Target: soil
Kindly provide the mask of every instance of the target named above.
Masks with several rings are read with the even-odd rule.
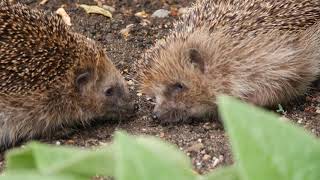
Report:
[[[91,126],[78,129],[72,136],[61,138],[55,138],[45,142],[55,144],[80,146],[88,148],[111,142],[114,131],[121,129],[133,134],[145,134],[159,137],[165,140],[175,144],[191,158],[195,170],[200,173],[205,173],[217,167],[231,164],[233,162],[227,137],[220,122],[216,121],[192,123],[190,124],[162,125],[152,119],[150,113],[152,109],[151,103],[137,93],[136,74],[136,70],[132,65],[142,57],[144,51],[154,44],[156,40],[164,37],[172,27],[172,22],[179,18],[178,9],[189,6],[193,1],[181,0],[163,0],[159,1],[145,0],[100,0],[104,4],[115,8],[112,19],[99,15],[91,14],[89,15],[77,5],[80,4],[96,5],[98,2],[91,0],[50,0],[44,5],[39,5],[40,0],[18,0],[23,3],[35,8],[39,8],[51,13],[63,6],[71,18],[72,27],[77,31],[101,43],[110,57],[121,71],[127,80],[131,82],[130,89],[133,97],[139,106],[139,110],[136,117],[126,121],[116,122],[98,122]],[[316,135],[320,136],[320,96],[319,87],[314,86],[314,88],[304,96],[284,107],[285,111],[284,115]],[[150,15],[158,9],[166,9],[172,12],[167,18],[152,18]],[[125,36],[120,32],[129,25],[131,26],[129,35]],[[145,18],[135,16],[135,13],[145,11],[149,16]],[[4,161],[0,161],[0,170],[3,169]]]

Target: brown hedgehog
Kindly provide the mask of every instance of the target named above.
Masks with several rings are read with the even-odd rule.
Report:
[[[285,103],[304,93],[319,73],[320,51],[320,26],[316,24],[320,17],[320,0],[314,0],[222,0],[199,0],[182,19],[176,23],[174,29],[169,36],[159,42],[147,52],[145,59],[139,62],[144,70],[140,73],[141,91],[145,94],[155,98],[156,104],[154,110],[155,115],[164,122],[168,122],[202,118],[216,114],[216,97],[220,94],[227,94],[261,106],[273,106],[280,103]]]
[[[58,16],[51,16],[19,4],[11,5],[2,1],[0,5],[0,149],[3,150],[21,141],[34,138],[51,136],[53,133],[75,124],[86,124],[92,119],[114,116],[124,111],[131,110],[131,106],[127,104],[128,91],[124,79],[106,55],[101,47],[91,40],[70,30]]]

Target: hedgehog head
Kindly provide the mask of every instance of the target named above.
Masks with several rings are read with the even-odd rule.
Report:
[[[90,115],[91,114],[95,117],[102,117],[106,115],[109,117],[117,116],[123,114],[123,111],[132,110],[132,107],[128,100],[129,94],[125,80],[101,48],[93,44],[88,39],[88,43],[83,43],[87,46],[80,49],[84,52],[80,54],[78,62],[68,73],[70,78],[68,82],[71,87],[67,88],[73,90],[72,95],[75,94],[77,98],[75,100],[78,105],[80,110]]]
[[[193,119],[203,118],[205,116],[211,117],[212,113],[215,108],[215,97],[212,93],[214,88],[210,87],[210,83],[207,74],[207,63],[209,54],[205,50],[207,49],[202,46],[206,42],[199,42],[205,39],[196,39],[200,37],[190,36],[186,38],[182,36],[169,38],[164,42],[158,42],[154,49],[152,49],[147,53],[146,62],[144,65],[145,70],[140,75],[141,92],[147,96],[154,98],[155,104],[154,110],[155,116],[161,120],[161,122],[170,122],[183,121]]]
[[[58,16],[49,16],[37,10],[33,10],[23,5],[18,4],[10,6],[0,6],[0,96],[6,96],[12,99],[28,99],[38,105],[43,107],[44,113],[37,112],[38,116],[43,115],[49,120],[54,119],[58,122],[64,122],[64,124],[72,124],[76,121],[86,122],[90,119],[106,115],[121,114],[120,112],[127,108],[128,91],[124,80],[120,73],[104,52],[100,45],[85,37],[70,30]],[[37,108],[33,107],[30,111]]]

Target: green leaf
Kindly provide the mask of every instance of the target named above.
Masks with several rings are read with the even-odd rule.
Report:
[[[66,175],[40,175],[36,173],[28,172],[17,171],[19,172],[14,172],[7,174],[6,174],[3,176],[0,175],[0,180],[88,180],[90,179],[76,176]]]
[[[239,173],[238,175],[238,170],[236,166],[232,166],[230,167],[226,167],[215,170],[212,172],[208,174],[203,177],[202,177],[198,180],[240,180]]]
[[[10,170],[17,171],[21,170],[25,171],[30,170],[30,171],[35,170],[37,169],[37,165],[34,158],[32,149],[28,148],[24,149],[16,149],[9,151],[9,152],[6,156],[7,163],[6,164],[6,171],[12,171]]]
[[[290,123],[286,123],[281,121],[278,116],[239,101],[230,97],[223,96],[219,98],[219,108],[229,134],[234,154],[239,166],[239,172],[242,179],[255,180],[320,180],[320,145],[316,138],[307,133],[301,128],[296,127]]]
[[[85,177],[91,177],[97,175],[101,175],[108,176],[113,175],[113,160],[110,147],[108,150],[91,151],[93,150],[82,150],[74,148],[66,147],[60,147],[35,143],[30,143],[23,149],[16,150],[8,154],[7,159],[7,171],[9,172],[14,171],[12,172],[31,170],[43,175],[62,174],[68,174],[77,175]],[[30,165],[27,163],[30,162]]]
[[[166,180],[170,179],[179,180],[195,180],[196,174],[192,171],[191,164],[187,157],[183,153],[176,150],[176,148],[155,138],[149,137],[143,137],[135,138],[128,136],[123,133],[117,133],[115,137],[114,147],[115,153],[115,159],[117,159],[115,174],[115,178],[118,180]]]

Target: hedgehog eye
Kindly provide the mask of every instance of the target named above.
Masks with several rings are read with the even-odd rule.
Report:
[[[176,83],[172,85],[172,88],[177,91],[182,91],[184,89],[184,85],[183,85],[180,83]]]
[[[182,92],[186,89],[186,86],[183,84],[179,82],[176,82],[176,83],[169,85],[169,86],[166,93],[168,95],[175,95]]]
[[[109,96],[109,97],[114,95],[115,92],[115,88],[114,87],[109,87],[111,88],[107,88],[105,91],[105,96]]]

